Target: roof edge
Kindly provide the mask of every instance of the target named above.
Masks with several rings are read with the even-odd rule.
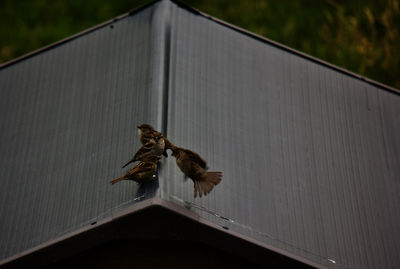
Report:
[[[49,44],[45,46],[18,57],[10,60],[4,63],[0,64],[0,70],[4,68],[29,58],[46,51],[54,48],[68,42],[87,34],[109,25],[127,17],[134,14],[139,12],[148,7],[159,2],[163,0],[154,0],[142,5],[132,9],[129,11],[111,19],[99,24],[77,33],[55,42]]]
[[[311,61],[325,66],[329,68],[348,75],[387,91],[400,95],[400,90],[382,83],[358,74],[310,55],[289,47],[280,43],[244,29],[224,21],[202,12],[177,0],[168,0],[193,13],[204,17],[219,24],[271,45],[297,55]],[[164,0],[155,0],[131,10],[121,15],[73,35],[60,40],[11,60],[0,65],[0,70],[4,68],[41,53],[75,39],[89,33],[113,23],[138,12],[154,4]]]
[[[42,243],[35,247],[29,249],[5,259],[0,261],[0,267],[24,257],[32,254],[37,251],[52,247],[65,240],[70,239],[74,237],[82,234],[100,226],[107,224],[115,220],[123,217],[140,211],[150,207],[158,202],[153,200],[157,198],[152,198],[134,204],[134,205],[122,209],[116,212],[111,216],[100,219],[94,223],[85,226],[77,229],[73,231],[60,236],[52,240]]]
[[[287,46],[281,43],[272,40],[265,37],[249,31],[207,14],[201,11],[187,5],[183,3],[178,0],[170,0],[170,1],[187,10],[193,13],[204,17],[214,22],[251,37],[271,45],[278,48],[297,55],[301,57],[316,63],[345,74],[387,91],[400,95],[400,89],[395,88],[353,72],[328,62],[305,53]]]
[[[305,264],[314,267],[322,268],[322,265],[313,262],[300,256],[291,253],[285,250],[279,248],[259,241],[239,233],[225,228],[202,218],[198,215],[192,211],[172,202],[159,198],[153,198],[158,200],[155,204],[169,210],[193,220],[199,222],[199,223],[214,229],[222,233],[228,234],[236,237],[255,245],[276,253]]]
[[[256,240],[249,237],[233,231],[224,229],[224,228],[202,218],[194,212],[175,203],[156,197],[139,202],[117,211],[110,216],[88,225],[49,241],[10,257],[1,261],[0,262],[0,267],[6,267],[10,266],[14,268],[13,264],[18,262],[20,260],[34,256],[36,252],[45,251],[56,247],[69,240],[74,240],[75,238],[82,237],[90,232],[95,232],[95,230],[109,225],[118,220],[122,220],[127,217],[150,208],[160,208],[176,214],[201,225],[201,226],[210,228],[215,232],[222,235],[230,236],[262,249],[275,255],[282,256],[295,262],[317,268],[324,268],[322,264],[318,264],[300,256],[291,253],[287,251],[262,242]],[[103,242],[114,239],[112,231],[111,233],[102,234],[98,242]]]

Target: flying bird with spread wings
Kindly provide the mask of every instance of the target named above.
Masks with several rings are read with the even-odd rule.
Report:
[[[176,163],[185,176],[191,178],[194,184],[194,197],[206,195],[218,184],[219,184],[222,178],[222,172],[207,172],[207,165],[205,160],[199,156],[199,154],[187,149],[177,147],[173,147],[172,154],[176,159]]]

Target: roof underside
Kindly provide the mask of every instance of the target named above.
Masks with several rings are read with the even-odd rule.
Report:
[[[400,139],[400,96],[377,85],[357,78],[351,74],[250,35],[169,1],[160,1],[122,18],[0,69],[0,165],[1,169],[0,210],[0,229],[0,259],[5,260],[34,247],[96,221],[108,218],[124,207],[155,196],[190,208],[203,220],[266,246],[272,246],[320,265],[333,268],[391,268],[400,263],[400,240],[399,236],[400,224]],[[149,123],[166,134],[175,144],[198,152],[208,161],[210,169],[224,172],[223,181],[205,198],[193,200],[193,186],[191,182],[184,183],[172,157],[163,160],[157,181],[139,188],[134,182],[125,182],[112,186],[107,182],[125,173],[120,168],[139,147],[136,125],[144,122]]]
[[[304,259],[296,259],[289,253],[273,248],[267,248],[222,228],[201,219],[191,211],[169,202],[156,198],[152,198],[127,207],[100,221],[74,231],[52,241],[47,242],[27,252],[5,264],[5,268],[89,268],[109,268],[111,263],[113,268],[125,268],[135,266],[146,265],[146,249],[150,249],[152,260],[163,265],[150,267],[153,268],[185,268],[196,259],[196,263],[190,266],[194,268],[221,268],[217,264],[230,259],[221,266],[231,268],[242,268],[246,267],[257,268],[262,267],[311,268]],[[202,253],[193,253],[198,246],[202,246]],[[185,245],[192,248],[178,252]],[[178,263],[171,263],[170,258],[178,259]],[[231,256],[223,258],[227,253]],[[107,253],[104,257],[101,252]],[[121,251],[121,243],[124,249]],[[212,254],[213,250],[218,251]],[[165,258],[166,254],[169,258]]]

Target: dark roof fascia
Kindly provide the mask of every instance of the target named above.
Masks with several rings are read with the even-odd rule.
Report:
[[[299,268],[324,268],[323,266],[310,261],[304,258],[267,244],[258,241],[233,231],[225,229],[209,221],[202,219],[192,211],[174,203],[158,198],[151,198],[115,212],[112,216],[59,237],[49,242],[44,243],[0,262],[0,268],[22,268],[29,265],[30,268],[39,268],[75,255],[92,248],[114,240],[149,240],[156,239],[189,240],[201,242],[242,257],[256,263],[264,266],[271,263]]]

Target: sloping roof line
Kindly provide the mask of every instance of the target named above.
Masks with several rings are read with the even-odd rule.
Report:
[[[114,18],[92,27],[70,36],[45,46],[26,54],[11,60],[0,65],[0,70],[4,68],[36,55],[46,51],[54,48],[68,42],[80,37],[97,30],[107,26],[133,14],[137,13],[161,0],[156,0],[143,5],[142,5]]]
[[[283,258],[298,266],[309,266],[317,268],[325,268],[321,264],[317,264],[309,260],[273,246],[263,243],[246,236],[233,231],[227,230],[209,221],[203,219],[192,211],[160,198],[151,198],[117,211],[110,217],[101,220],[59,237],[51,241],[42,244],[1,261],[0,266],[4,266],[13,268],[22,265],[31,263],[35,266],[42,266],[47,264],[36,264],[37,260],[39,263],[54,262],[67,258],[61,250],[66,247],[62,244],[71,245],[71,241],[80,241],[79,248],[84,249],[94,247],[99,244],[115,239],[115,235],[112,228],[106,228],[117,220],[123,220],[147,209],[158,208],[177,215],[182,216],[188,220],[198,223],[204,227],[208,227],[215,232],[227,236],[231,236],[267,251],[269,255]],[[43,259],[41,255],[50,256],[52,259]],[[102,235],[93,235],[83,236],[90,232]],[[265,256],[257,258],[263,260]],[[80,252],[78,248],[75,252]]]
[[[170,1],[191,12],[202,16],[219,24],[266,43],[311,61],[325,66],[358,79],[382,89],[392,92],[396,94],[400,94],[400,90],[382,83],[376,81],[343,68],[294,49],[282,44],[244,29],[226,22],[202,12],[183,3],[175,0],[170,0]],[[111,24],[115,22],[140,11],[162,0],[156,0],[133,9],[127,13],[123,14],[105,22],[66,38],[56,42],[14,59],[0,65],[0,69],[4,68],[11,65],[58,46],[91,32]]]
[[[383,89],[393,92],[400,95],[400,90],[387,85],[368,78],[343,68],[307,54],[272,40],[244,29],[209,15],[202,12],[194,8],[188,6],[175,0],[170,0],[175,3],[181,7],[198,14],[204,17],[217,23],[242,33],[246,35],[267,43],[271,45],[309,60],[340,72],[351,76]]]

